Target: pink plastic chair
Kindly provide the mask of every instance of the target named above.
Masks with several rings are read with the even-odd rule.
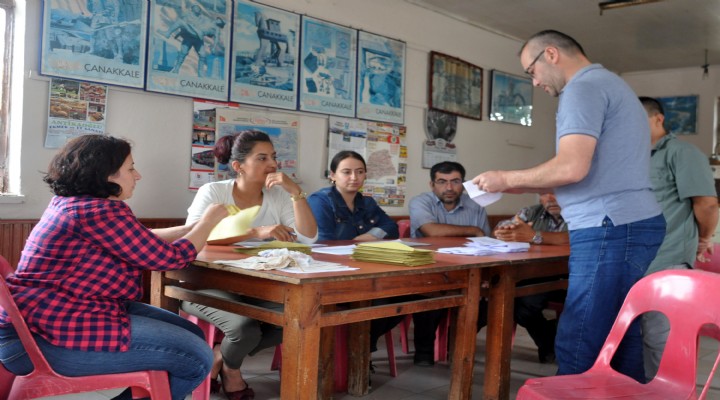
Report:
[[[717,331],[720,319],[720,274],[691,270],[668,270],[652,274],[639,281],[630,291],[594,365],[587,372],[580,374],[530,379],[519,389],[517,400],[554,399],[636,399],[640,400],[665,399],[705,399],[720,358],[720,353],[711,371],[708,380],[699,397],[696,392],[698,335]],[[671,328],[657,376],[647,384],[642,384],[612,369],[609,364],[630,323],[640,315],[649,311],[659,311],[667,315]]]
[[[207,342],[211,349],[213,349],[216,338],[216,327],[210,323],[195,316],[180,310],[179,315],[188,320],[196,324],[203,332]],[[211,378],[209,374],[204,381],[192,392],[192,400],[210,400],[211,382]]]
[[[397,223],[399,231],[399,237],[402,238],[408,238],[411,236],[410,229],[410,220],[408,219],[403,219],[398,221],[397,222]]]
[[[9,373],[3,367],[0,373],[0,382],[5,390],[9,390],[6,399],[13,400],[28,399],[40,397],[132,387],[133,398],[149,397],[160,400],[171,399],[171,394],[166,371],[144,371],[76,377],[69,377],[61,375],[54,371],[48,363],[39,348],[11,295],[4,278],[14,272],[7,260],[0,256],[0,305],[9,315],[24,347],[35,369],[27,375],[15,377],[11,389],[5,386]]]

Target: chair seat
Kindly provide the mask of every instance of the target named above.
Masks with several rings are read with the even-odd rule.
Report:
[[[527,380],[524,386],[518,391],[518,399],[529,400],[607,399],[620,400],[652,400],[685,399],[693,398],[691,394],[670,382],[654,382],[650,384],[643,385],[625,375],[617,373],[588,373],[580,375],[571,375],[547,377]]]

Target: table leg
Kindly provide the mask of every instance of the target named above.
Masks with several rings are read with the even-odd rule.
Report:
[[[370,321],[364,321],[356,323],[350,324],[348,328],[348,349],[349,353],[348,366],[348,393],[354,396],[363,396],[369,394],[368,380],[369,382],[370,348]]]
[[[320,298],[317,288],[312,285],[300,285],[298,286],[291,286],[287,289],[284,312],[283,341],[281,385],[281,399],[286,400],[314,400],[318,398],[318,373],[321,331],[319,323],[321,309]]]
[[[515,280],[513,276],[515,268],[507,265],[490,270],[490,282],[488,312],[488,320],[486,344],[486,354],[485,379],[483,389],[483,398],[487,400],[504,400],[509,399],[510,367],[512,344],[512,330],[514,322],[513,314],[515,286]]]
[[[472,391],[473,372],[476,343],[476,329],[480,296],[481,273],[479,269],[472,269],[468,271],[468,286],[466,295],[467,299],[466,304],[458,308],[457,317],[457,326],[455,335],[453,352],[452,357],[452,373],[448,398],[451,399],[470,399]]]

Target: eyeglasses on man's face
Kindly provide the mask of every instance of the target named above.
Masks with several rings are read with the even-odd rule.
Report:
[[[462,184],[462,180],[460,179],[453,179],[449,180],[443,179],[438,179],[434,181],[435,184],[441,186],[445,186],[449,183],[454,186],[457,186]]]
[[[534,66],[538,61],[545,51],[545,49],[543,49],[534,59],[528,66],[525,70],[524,72],[531,77],[534,78]]]

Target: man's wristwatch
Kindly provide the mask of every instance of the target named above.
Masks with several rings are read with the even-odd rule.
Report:
[[[542,234],[540,231],[536,231],[531,241],[534,244],[538,245],[543,243],[543,239]]]

